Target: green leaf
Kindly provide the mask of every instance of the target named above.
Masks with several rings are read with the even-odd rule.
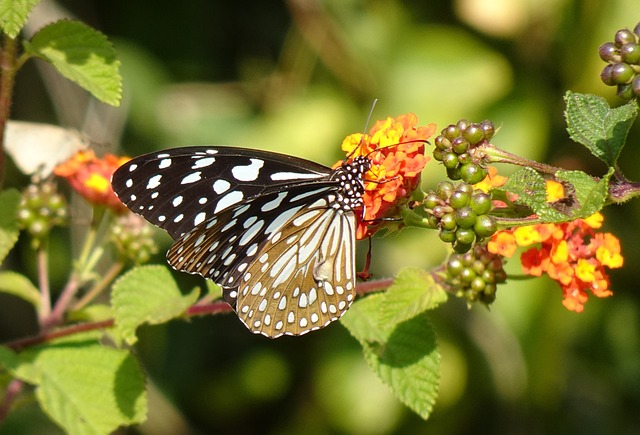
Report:
[[[523,168],[514,173],[500,190],[510,192],[518,195],[516,203],[527,205],[544,223],[559,223],[581,218],[585,218],[601,210],[605,204],[608,193],[609,181],[614,172],[614,168],[610,168],[607,174],[601,179],[597,179],[581,171],[570,171],[560,170],[556,172],[555,178],[564,185],[566,199],[550,203],[546,202],[546,181],[538,172],[530,168]]]
[[[11,271],[2,271],[0,274],[0,292],[8,293],[21,298],[32,304],[37,309],[40,305],[40,292],[31,282],[28,278],[21,274]]]
[[[382,328],[389,327],[394,327],[398,324],[404,321],[412,318],[419,314],[436,307],[447,300],[447,294],[440,285],[436,284],[431,273],[418,268],[403,268],[398,274],[393,283],[384,294],[384,300],[380,306],[380,320]]]
[[[570,213],[571,219],[586,218],[601,210],[604,207],[608,194],[609,181],[614,172],[614,168],[610,168],[608,172],[602,179],[598,180],[581,171],[557,171],[556,178],[560,181],[571,184],[574,191],[573,196],[574,203],[570,207]]]
[[[50,63],[64,76],[80,85],[101,101],[115,106],[119,105],[122,95],[122,79],[119,72],[120,63],[116,56],[115,50],[105,35],[78,21],[66,20],[61,20],[46,26],[36,33],[26,47],[30,53]]]
[[[11,38],[16,38],[24,26],[32,9],[39,3],[39,0],[2,0],[0,3],[0,26],[3,32]]]
[[[17,211],[20,203],[21,197],[20,193],[14,189],[9,189],[0,193],[0,204],[3,204],[0,208],[0,265],[17,241],[19,234],[19,225],[17,215]]]
[[[574,93],[569,90],[565,95],[566,108],[565,115],[568,131],[572,139],[588,148],[593,154],[611,167],[615,164],[625,143],[628,132],[638,113],[638,107],[635,100],[617,108],[611,109],[605,99],[596,95]]]
[[[379,314],[381,305],[385,302],[385,294],[374,294],[355,302],[341,321],[362,345],[365,357],[370,367],[404,404],[425,419],[430,415],[438,393],[440,374],[440,355],[438,351],[434,332],[424,312],[398,324],[393,328],[381,327]]]
[[[199,295],[199,289],[195,288],[187,295],[182,295],[175,281],[166,266],[151,265],[134,268],[124,275],[114,284],[111,299],[115,321],[115,329],[127,343],[132,344],[138,340],[135,334],[137,327],[144,323],[153,324],[163,323],[181,315],[196,301]]]
[[[141,367],[129,351],[110,348],[100,345],[95,336],[80,334],[79,335],[32,348],[16,355],[19,363],[14,362],[12,372],[15,376],[37,386],[36,395],[41,408],[69,434],[101,434],[110,433],[122,425],[129,425],[142,422],[146,417],[147,400],[145,390],[145,380]]]

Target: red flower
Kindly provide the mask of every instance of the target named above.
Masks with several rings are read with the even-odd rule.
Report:
[[[429,158],[424,155],[424,144],[436,129],[435,123],[424,127],[416,127],[417,117],[411,113],[393,118],[377,121],[368,134],[357,133],[349,136],[343,141],[342,148],[347,154],[349,161],[358,156],[367,156],[372,162],[371,168],[364,176],[365,181],[364,206],[364,216],[357,214],[358,218],[357,239],[363,239],[371,236],[380,228],[383,218],[398,216],[400,208],[407,203],[411,193],[419,186],[420,175]],[[340,161],[334,167],[341,165]]]
[[[74,190],[91,203],[97,205],[103,205],[118,213],[124,212],[126,208],[113,192],[110,181],[113,172],[120,166],[130,159],[127,157],[118,157],[112,154],[107,154],[101,158],[97,158],[92,150],[82,150],[77,153],[70,159],[66,162],[59,165],[53,170],[55,174],[68,180]]]

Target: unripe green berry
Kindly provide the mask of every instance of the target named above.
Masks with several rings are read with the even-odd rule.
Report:
[[[635,74],[633,70],[630,65],[624,62],[620,62],[612,65],[611,73],[611,77],[614,83],[619,84],[624,84],[629,83]]]
[[[447,137],[443,135],[438,135],[440,136],[437,136],[434,142],[437,149],[444,151],[450,149],[451,147],[451,142]]]
[[[484,214],[485,215],[478,216],[473,226],[474,231],[479,238],[489,237],[494,234],[497,230],[497,225],[494,218],[490,215]]]
[[[610,86],[614,86],[616,83],[613,78],[612,74],[613,66],[612,64],[607,64],[602,70],[600,74],[601,79],[604,84]]]
[[[461,172],[460,167],[458,167],[451,169],[447,168],[446,173],[447,173],[447,177],[451,180],[459,180],[463,177],[461,177]]]
[[[477,215],[482,215],[487,214],[491,210],[492,206],[492,200],[491,195],[487,194],[482,191],[477,191],[470,197],[469,205],[472,209]]]
[[[425,198],[424,203],[425,208],[429,209],[433,209],[437,206],[442,204],[442,201],[440,197],[435,193],[431,192],[432,193],[427,194]]]
[[[471,245],[476,239],[476,235],[472,228],[458,228],[456,231],[456,239],[459,243],[467,245]]]
[[[460,175],[462,179],[466,182],[470,184],[474,184],[478,183],[484,179],[487,174],[487,170],[475,163],[471,162],[464,165],[460,168]]]
[[[441,229],[439,233],[439,237],[443,242],[448,243],[453,243],[456,239],[456,232],[451,230],[449,230]]]
[[[452,150],[457,154],[461,154],[467,152],[470,146],[470,143],[463,137],[458,137],[452,141]]]
[[[461,281],[465,283],[469,283],[473,281],[477,276],[477,275],[471,268],[465,267],[461,272],[459,276]]]
[[[640,46],[637,42],[628,43],[623,45],[620,49],[620,53],[624,61],[629,64],[637,64],[640,59]]]
[[[435,148],[432,154],[435,160],[437,161],[441,161],[445,158],[443,157],[448,154],[448,152]]]
[[[453,125],[449,125],[449,126],[445,128],[442,132],[443,136],[444,135],[451,141],[458,137],[460,134],[460,130],[457,126]]]
[[[618,84],[616,95],[621,98],[625,100],[630,100],[635,97],[634,96],[633,86],[630,84],[620,84],[619,86]]]
[[[455,277],[459,275],[461,275],[460,274],[464,268],[464,266],[460,260],[457,256],[451,256],[447,263],[447,270],[450,276]]]
[[[483,132],[483,140],[490,141],[494,135],[495,133],[495,128],[492,122],[488,120],[486,120],[481,123],[481,128]]]
[[[458,157],[454,152],[449,152],[443,155],[443,157],[442,162],[446,169],[453,169],[457,167],[459,163],[458,158]]]
[[[636,37],[630,30],[626,29],[621,29],[616,32],[614,40],[615,40],[615,44],[619,47],[627,43],[634,42],[636,42]]]
[[[480,142],[483,138],[484,134],[482,129],[480,125],[475,123],[471,123],[463,133],[463,137],[470,143],[468,144],[474,145]]]
[[[461,133],[470,125],[470,121],[469,121],[465,119],[460,119],[456,124],[458,128]]]
[[[436,189],[436,193],[441,199],[446,200],[449,198],[455,189],[453,184],[451,182],[447,181],[442,181],[437,185]]]
[[[606,42],[599,47],[599,55],[603,61],[608,62],[619,62],[621,59],[619,52],[619,48],[612,42]]]
[[[444,214],[440,220],[440,225],[443,229],[448,230],[454,230],[458,227],[456,222],[454,213],[446,213],[448,214]]]
[[[468,205],[470,200],[470,194],[467,192],[457,190],[454,191],[449,199],[449,205],[455,209],[459,209]]]
[[[631,84],[631,89],[633,93],[636,97],[640,97],[640,74],[633,79],[633,80]]]
[[[455,214],[455,218],[456,222],[460,227],[465,228],[469,228],[473,227],[474,223],[476,222],[477,216],[469,206],[465,206],[456,210]]]
[[[485,289],[486,285],[485,281],[480,277],[476,277],[471,281],[470,286],[471,290],[477,293],[481,292]]]

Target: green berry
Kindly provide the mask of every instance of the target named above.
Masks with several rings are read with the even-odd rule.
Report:
[[[447,153],[445,151],[435,148],[434,149],[432,155],[436,161],[442,161]]]
[[[457,227],[457,225],[454,213],[446,213],[448,214],[444,214],[440,220],[440,225],[443,229],[448,230],[455,230]]]
[[[495,133],[495,128],[492,122],[488,120],[484,120],[480,125],[483,132],[483,139],[487,141],[491,140]]]
[[[463,137],[458,137],[452,141],[452,150],[457,154],[461,154],[467,152],[470,146],[470,143]]]
[[[618,84],[616,95],[621,98],[625,100],[630,100],[635,97],[634,96],[633,86],[630,84],[620,84],[619,86]]]
[[[451,182],[447,181],[442,181],[437,185],[436,189],[436,193],[441,199],[446,200],[449,198],[455,189],[453,184]]]
[[[636,37],[630,30],[626,29],[621,29],[616,32],[614,40],[615,40],[615,44],[619,47],[623,46],[625,44],[633,42],[636,42]]]
[[[443,165],[448,169],[453,169],[457,167],[459,163],[458,157],[455,153],[451,152],[447,152],[449,153],[444,154],[442,161]]]
[[[613,65],[609,64],[607,64],[602,70],[600,74],[601,81],[606,85],[610,86],[614,86],[616,84],[612,76]]]
[[[633,70],[630,65],[624,62],[620,62],[612,65],[611,74],[611,78],[614,83],[619,84],[623,84],[630,83],[635,74]]]
[[[464,268],[461,272],[459,276],[461,281],[465,283],[471,283],[477,276],[477,274],[470,268]]]
[[[473,227],[474,223],[476,222],[477,216],[469,206],[465,206],[456,210],[455,214],[455,218],[456,222],[460,227],[465,228],[469,228]]]
[[[602,60],[606,62],[619,62],[621,59],[618,47],[612,42],[606,42],[599,47],[599,55]]]
[[[632,91],[636,97],[640,97],[640,75],[635,77],[631,84],[631,87]]]
[[[447,171],[447,177],[451,180],[459,180],[462,178],[461,173],[460,167],[458,167],[451,169],[447,168],[446,173]]]
[[[471,245],[476,239],[476,235],[472,228],[458,228],[455,233],[457,242],[467,245]]]
[[[479,165],[475,163],[471,162],[460,167],[460,174],[462,179],[466,182],[470,184],[474,184],[478,183],[484,179],[487,175],[487,171]]]
[[[442,134],[447,138],[452,141],[460,135],[460,129],[456,126],[454,125],[450,125],[442,131]]]
[[[440,135],[436,137],[435,142],[435,147],[438,149],[443,151],[451,149],[451,142],[447,137],[443,135]]]
[[[447,270],[449,274],[453,277],[460,275],[460,274],[464,268],[464,266],[458,256],[452,255],[448,261],[447,264]]]
[[[471,195],[467,192],[458,190],[454,191],[449,199],[449,205],[455,209],[459,209],[468,205],[470,200]]]
[[[442,201],[439,196],[435,193],[431,192],[425,197],[424,204],[425,208],[429,209],[433,209],[437,206],[442,204]]]
[[[620,53],[624,61],[630,64],[637,64],[640,59],[640,46],[637,42],[632,42],[623,45],[620,49]]]
[[[480,238],[489,237],[494,234],[497,230],[497,225],[494,218],[492,216],[484,214],[485,215],[478,216],[475,221],[473,227],[476,235]]]
[[[492,199],[491,195],[485,193],[479,190],[474,193],[470,198],[469,205],[472,209],[477,215],[482,215],[486,214],[491,210],[492,206]]]
[[[448,243],[453,243],[456,239],[456,232],[451,230],[449,230],[441,229],[439,233],[439,237],[443,242]]]
[[[464,119],[460,119],[456,124],[458,128],[461,133],[470,125],[470,122],[468,120]]]
[[[483,138],[484,134],[482,129],[480,125],[475,123],[471,123],[463,133],[463,137],[472,145],[479,143]]]
[[[481,292],[485,289],[486,285],[485,281],[480,277],[476,277],[471,281],[470,286],[471,290],[477,293]]]

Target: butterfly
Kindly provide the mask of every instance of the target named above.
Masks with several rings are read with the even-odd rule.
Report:
[[[334,169],[304,159],[278,153],[242,148],[216,146],[175,148],[147,154],[133,159],[121,166],[112,177],[113,191],[128,208],[169,233],[175,241],[167,253],[168,262],[174,269],[208,278],[221,286],[224,299],[233,307],[241,321],[253,332],[274,338],[284,335],[299,335],[325,327],[345,313],[355,298],[356,274],[355,270],[356,214],[363,210],[364,175],[371,167],[370,158],[361,155]]]

